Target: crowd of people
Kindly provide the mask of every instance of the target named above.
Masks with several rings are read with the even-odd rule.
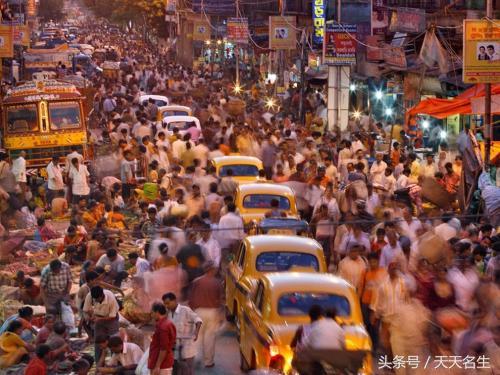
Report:
[[[0,330],[0,369],[20,368],[27,374],[45,374],[55,369],[84,375],[94,365],[98,374],[171,374],[175,362],[177,374],[194,374],[196,354],[201,353],[203,367],[215,367],[216,336],[224,317],[224,275],[235,249],[247,233],[234,201],[237,184],[231,172],[219,179],[209,160],[234,153],[258,157],[264,165],[258,180],[302,186],[304,194],[296,197],[302,219],[309,221],[311,235],[322,245],[330,271],[348,281],[356,289],[375,354],[389,357],[466,356],[489,358],[489,368],[499,372],[499,327],[500,235],[486,216],[469,216],[459,212],[456,203],[463,168],[461,155],[442,143],[435,154],[417,155],[402,127],[375,121],[367,114],[348,124],[347,130],[327,130],[322,116],[326,100],[321,92],[309,91],[305,99],[305,123],[300,123],[297,111],[298,91],[290,90],[280,104],[269,108],[261,99],[266,88],[265,81],[248,82],[248,91],[242,95],[248,109],[240,114],[228,114],[226,104],[237,97],[221,71],[185,68],[171,61],[168,52],[111,32],[101,24],[81,26],[88,31],[80,40],[98,47],[112,45],[127,69],[114,79],[100,75],[91,78],[95,87],[93,128],[88,131],[94,159],[85,158],[75,146],[68,155],[54,155],[46,168],[48,178],[41,184],[27,177],[25,152],[13,160],[0,153],[1,233],[0,256],[4,263],[52,248],[54,257],[33,278],[19,271],[12,282],[21,290],[19,299],[26,305],[45,305],[46,314],[42,328],[34,329],[32,307],[25,306],[7,319]],[[194,125],[169,132],[157,123],[158,108],[154,101],[138,103],[143,93],[175,94],[175,102],[190,107],[202,122],[201,131]],[[133,299],[142,324],[149,325],[152,335],[144,335],[130,322],[132,313],[124,314],[127,299]],[[439,208],[424,200],[425,183],[431,183],[451,204]],[[97,159],[104,148],[115,166],[114,175],[103,174]],[[96,350],[83,354],[69,338],[84,334]],[[311,313],[312,320],[327,319],[316,305]],[[17,228],[34,232],[30,238],[13,235]],[[388,150],[380,147],[380,141],[394,140]],[[323,329],[316,329],[316,341],[322,342]],[[396,373],[411,373],[407,369],[394,367]],[[270,209],[270,216],[281,214]]]

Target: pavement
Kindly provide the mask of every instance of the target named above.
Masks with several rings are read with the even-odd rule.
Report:
[[[229,323],[224,323],[224,324],[216,340],[215,366],[212,368],[205,368],[201,360],[201,356],[199,355],[196,363],[195,372],[196,374],[207,375],[235,375],[244,374],[239,367],[240,362],[239,353],[239,345],[237,339],[236,328]]]

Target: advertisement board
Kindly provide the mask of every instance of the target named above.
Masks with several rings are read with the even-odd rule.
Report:
[[[357,44],[356,39],[357,25],[351,24],[327,24],[325,29],[324,50],[324,63],[328,65],[350,65],[356,63],[356,54]]]
[[[326,15],[326,5],[325,7],[326,0],[313,0],[312,3],[313,30],[312,39],[313,44],[318,46],[322,46],[323,42],[325,21]]]
[[[296,16],[269,16],[269,49],[281,50],[294,49],[297,47],[296,30]]]
[[[15,45],[29,46],[30,44],[30,30],[28,26],[24,25],[22,26],[15,26],[13,29],[13,41]]]
[[[389,11],[386,5],[385,0],[372,0],[371,26],[372,35],[385,35],[386,31],[389,26]]]
[[[403,69],[407,69],[407,62],[405,53],[403,47],[397,47],[386,44],[383,53],[384,59],[386,63],[392,66]]]
[[[10,58],[14,57],[13,38],[13,26],[0,25],[0,57],[3,58],[3,57]]]
[[[196,41],[203,41],[210,40],[211,36],[211,30],[210,26],[207,21],[199,20],[198,21],[194,21],[193,36],[193,40]]]
[[[466,83],[500,83],[500,20],[464,20],[463,33],[463,81]]]
[[[231,42],[237,44],[248,44],[248,18],[229,18],[227,21],[227,39]]]
[[[396,32],[413,33],[420,33],[426,31],[426,14],[424,9],[410,8],[396,8],[396,10],[392,12],[390,27],[390,31]]]

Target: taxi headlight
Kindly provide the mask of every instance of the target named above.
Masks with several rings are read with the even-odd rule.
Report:
[[[346,350],[352,351],[357,350],[362,350],[371,351],[371,343],[369,338],[368,337],[356,336],[347,336],[345,339],[345,344]]]

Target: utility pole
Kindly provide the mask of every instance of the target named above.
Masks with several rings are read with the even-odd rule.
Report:
[[[240,89],[240,85],[239,58],[239,47],[238,43],[235,43],[234,51],[235,55],[236,69],[236,77],[235,86],[237,91],[236,92],[238,93]],[[238,20],[239,6],[239,0],[236,0],[236,3],[235,16]]]
[[[284,50],[280,50],[279,52],[278,63],[278,74],[277,81],[275,87],[275,92],[276,92],[278,84],[281,88],[284,84],[284,76],[285,54]],[[280,15],[283,17],[285,14],[286,4],[286,0],[280,0],[279,5],[280,3]]]
[[[305,28],[302,30],[301,41],[301,56],[300,79],[300,91],[299,114],[299,120],[302,125],[305,125],[304,116],[304,107],[305,85],[305,62],[306,58],[305,53],[306,49],[305,48],[306,40],[307,36]]]
[[[485,166],[489,169],[491,149],[491,144],[493,129],[491,122],[492,117],[491,114],[491,83],[485,83],[485,114],[484,118],[485,128]],[[491,28],[491,19],[493,15],[493,0],[487,0],[486,5],[486,15],[489,23],[488,28]]]

